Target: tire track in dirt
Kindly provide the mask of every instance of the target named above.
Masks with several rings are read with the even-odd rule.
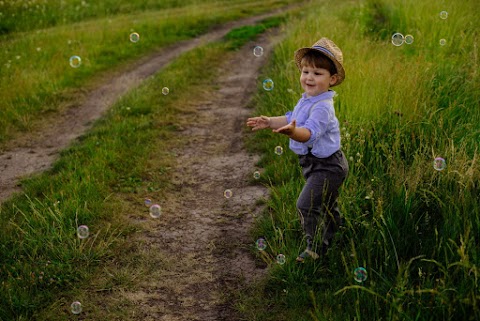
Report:
[[[93,89],[89,93],[77,98],[78,104],[71,106],[64,112],[48,121],[48,126],[8,144],[7,149],[0,154],[0,203],[14,193],[22,190],[18,183],[22,178],[32,174],[48,170],[58,157],[59,152],[67,147],[74,140],[86,132],[95,120],[99,119],[122,95],[141,84],[141,82],[151,76],[178,56],[200,45],[221,39],[233,28],[256,23],[266,18],[276,15],[293,7],[288,6],[268,13],[228,23],[204,35],[197,38],[177,43],[140,60],[126,70],[119,71],[105,79],[104,83]]]
[[[249,233],[253,221],[262,209],[256,202],[268,196],[267,189],[260,184],[251,184],[258,156],[249,154],[243,145],[244,126],[245,120],[253,111],[247,107],[257,86],[259,71],[280,36],[266,33],[257,40],[264,48],[264,56],[256,57],[252,54],[253,44],[249,44],[226,61],[219,74],[223,75],[215,85],[220,89],[212,94],[209,100],[196,103],[195,122],[180,134],[189,137],[186,146],[176,150],[177,163],[174,169],[174,187],[166,196],[162,204],[163,215],[160,220],[150,220],[142,225],[148,232],[137,234],[131,242],[143,244],[143,251],[149,254],[149,265],[158,266],[159,270],[135,289],[118,291],[110,300],[116,302],[129,302],[126,306],[137,306],[140,313],[138,320],[185,321],[241,320],[232,305],[236,293],[253,282],[259,281],[266,273],[265,266],[258,267],[251,253],[253,245]],[[231,198],[224,198],[225,188],[234,192]]]
[[[140,263],[138,275],[134,275],[135,286],[105,292],[96,290],[88,295],[92,302],[98,302],[95,311],[79,316],[81,320],[95,320],[97,313],[112,320],[212,321],[223,320],[233,321],[241,319],[233,307],[237,292],[265,276],[265,266],[259,266],[251,254],[252,242],[249,233],[254,218],[262,209],[256,202],[268,196],[267,188],[251,182],[258,156],[249,154],[243,146],[244,122],[252,111],[248,105],[257,85],[260,68],[264,65],[280,36],[266,32],[255,42],[263,45],[264,55],[256,58],[252,53],[253,43],[247,45],[237,52],[230,54],[220,70],[216,85],[219,90],[211,94],[208,100],[196,102],[195,122],[180,134],[188,138],[186,145],[175,150],[177,161],[172,189],[161,203],[163,214],[159,220],[143,220],[144,214],[131,216],[132,224],[140,227],[140,231],[129,237],[128,242],[135,245],[144,261]],[[142,60],[126,72],[116,74],[84,98],[84,102],[69,109],[51,123],[56,126],[23,140],[21,144],[0,155],[1,180],[0,185],[0,201],[20,189],[17,185],[20,177],[48,169],[60,151],[90,128],[91,123],[97,119],[122,95],[156,72],[177,56],[204,43],[221,39],[231,28],[251,24],[281,12],[277,11],[228,24],[200,38],[174,45]],[[227,200],[223,195],[224,189],[231,189],[234,195]],[[144,270],[152,274],[144,275]]]

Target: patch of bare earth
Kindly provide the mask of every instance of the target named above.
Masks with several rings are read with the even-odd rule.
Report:
[[[115,301],[122,302],[128,301],[139,308],[138,320],[188,321],[193,320],[240,320],[232,306],[235,292],[247,285],[257,281],[265,275],[265,268],[257,266],[252,255],[252,241],[249,232],[252,222],[261,209],[257,202],[267,196],[267,189],[260,185],[252,183],[257,156],[249,154],[243,146],[244,124],[251,111],[247,106],[258,82],[258,72],[271,49],[273,41],[267,34],[259,42],[264,44],[265,56],[256,58],[248,45],[234,55],[233,59],[225,62],[224,71],[219,73],[222,77],[218,79],[219,90],[211,95],[209,100],[200,102],[196,106],[196,122],[180,133],[188,138],[187,145],[175,151],[178,156],[174,177],[174,187],[162,203],[162,218],[145,223],[146,233],[138,233],[132,241],[144,244],[143,250],[149,254],[149,264],[157,265],[159,269],[154,275],[134,290],[124,290],[115,294],[122,296]],[[226,189],[233,191],[230,198],[223,197]]]

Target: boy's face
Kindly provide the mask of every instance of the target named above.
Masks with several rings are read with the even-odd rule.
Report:
[[[332,76],[327,69],[314,67],[315,66],[307,66],[305,65],[302,67],[300,79],[301,85],[305,92],[308,97],[316,96],[320,94],[329,90],[330,86],[335,84],[337,80],[336,74]]]

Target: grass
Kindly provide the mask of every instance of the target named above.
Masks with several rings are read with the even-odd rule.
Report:
[[[287,149],[287,138],[265,132],[252,135],[248,140],[251,148],[264,154],[259,165],[265,167],[264,183],[270,187],[272,196],[264,217],[259,219],[252,237],[265,236],[269,244],[266,255],[273,257],[280,252],[287,256],[287,264],[272,267],[271,277],[259,292],[261,296],[245,299],[245,310],[258,312],[251,320],[471,320],[480,318],[479,302],[480,230],[480,207],[478,202],[480,174],[478,159],[480,87],[478,73],[478,37],[475,27],[480,17],[473,1],[441,5],[434,1],[404,1],[401,6],[390,0],[348,1],[341,4],[321,2],[311,7],[302,19],[290,22],[286,38],[277,48],[272,61],[263,74],[275,80],[275,89],[270,93],[258,92],[254,114],[281,115],[293,108],[301,92],[298,82],[298,72],[293,62],[293,53],[297,48],[310,45],[323,35],[332,38],[342,49],[345,57],[346,81],[337,88],[336,111],[341,125],[342,147],[349,161],[350,174],[342,189],[340,201],[345,224],[325,259],[299,266],[293,260],[304,245],[295,206],[296,200],[303,184],[296,157],[289,150],[280,157],[273,153],[274,147],[280,145]],[[414,44],[394,47],[389,38],[395,31],[414,35]],[[363,284],[353,281],[353,270],[360,266],[367,268],[368,278]],[[444,157],[448,167],[441,172],[433,169],[434,157]],[[450,12],[447,20],[440,19],[439,14],[443,10]],[[438,45],[441,38],[447,39],[447,46]]]
[[[6,1],[0,3],[0,7],[2,19],[0,23],[0,34],[6,34],[15,32],[28,31],[38,29],[43,29],[60,25],[65,25],[82,21],[133,13],[137,14],[148,11],[153,11],[184,7],[191,7],[197,5],[199,1],[191,0],[187,0],[181,1],[177,0],[151,1],[117,1],[107,0],[94,2],[73,0],[59,4],[54,2],[40,1]],[[220,2],[227,2],[224,0]]]
[[[258,24],[254,25],[250,25],[232,29],[224,38],[229,41],[230,45],[229,49],[234,50],[241,48],[246,42],[252,39],[258,35],[258,34],[262,33],[268,29],[280,26],[282,22],[284,22],[286,18],[286,14],[282,16],[277,16],[269,18],[263,20]]]
[[[70,2],[61,10],[53,4],[37,4],[41,6],[48,6],[48,12],[55,11],[67,18],[78,13],[77,7],[91,15],[81,15],[75,19],[60,23],[53,23],[52,27],[44,29],[34,23],[45,15],[52,16],[39,9],[28,10],[28,18],[31,23],[25,32],[13,30],[0,36],[2,47],[0,51],[0,93],[0,149],[21,132],[30,132],[48,120],[49,116],[62,111],[71,103],[77,101],[85,85],[99,79],[108,72],[117,70],[134,59],[182,40],[191,39],[222,23],[271,10],[292,2],[287,0],[252,1],[236,0],[234,1],[187,1],[180,6],[180,1],[168,1],[160,5],[153,2],[133,1],[113,6],[122,9],[116,14],[105,12],[104,5],[108,7],[108,2],[99,2],[95,5],[84,2]],[[10,6],[5,16],[16,14],[16,18],[26,12],[21,4],[36,7],[35,2],[17,1],[16,5],[3,3],[4,8]],[[81,57],[82,62],[79,68],[72,68],[69,64],[69,58],[75,55]],[[133,44],[128,37],[133,32],[140,34],[140,40]],[[80,3],[86,3],[87,9]],[[23,25],[16,20],[19,27]]]

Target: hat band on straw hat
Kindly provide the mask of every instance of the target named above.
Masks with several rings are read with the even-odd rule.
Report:
[[[314,46],[311,48],[319,50],[332,56],[333,57],[335,57],[335,55],[327,49],[325,47],[319,46]]]

